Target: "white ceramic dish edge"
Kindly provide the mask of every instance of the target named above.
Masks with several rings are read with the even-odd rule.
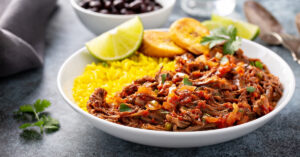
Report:
[[[104,14],[90,11],[79,6],[78,3],[81,0],[70,0],[70,2],[72,6],[80,20],[86,27],[88,29],[92,32],[97,35],[109,30],[122,23],[136,16],[140,17],[144,25],[144,28],[147,29],[159,28],[165,24],[168,18],[171,13],[176,2],[176,0],[156,0],[164,7],[158,10],[146,13],[130,15],[122,15]]]
[[[287,105],[293,94],[295,89],[295,80],[294,75],[288,64],[275,53],[268,49],[256,43],[247,40],[243,40],[242,47],[243,49],[247,49],[252,46],[267,52],[266,53],[272,57],[260,58],[264,56],[255,56],[261,59],[264,63],[272,58],[276,61],[278,61],[280,66],[284,69],[285,76],[289,80],[280,80],[289,82],[283,82],[285,90],[283,97],[279,102],[277,106],[273,111],[266,115],[250,122],[244,124],[226,128],[213,130],[189,132],[178,132],[156,131],[142,129],[125,126],[106,121],[107,120],[100,119],[80,109],[72,100],[72,95],[65,93],[63,87],[63,83],[72,83],[67,86],[72,86],[73,80],[64,80],[63,75],[70,75],[71,71],[67,71],[70,62],[78,57],[87,57],[90,62],[95,61],[86,51],[85,48],[79,50],[66,60],[59,71],[57,79],[58,87],[59,91],[65,100],[69,105],[72,108],[95,126],[99,129],[107,133],[125,140],[137,143],[154,146],[165,147],[193,147],[211,145],[231,140],[242,136],[255,130],[265,124]],[[278,74],[276,71],[267,64],[272,73]],[[79,63],[75,66],[86,66]],[[254,56],[250,56],[246,54],[248,57],[255,57]]]

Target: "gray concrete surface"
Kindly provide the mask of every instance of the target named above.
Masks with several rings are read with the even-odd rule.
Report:
[[[0,157],[6,157],[11,156],[15,157],[32,156],[46,157],[65,156],[159,156],[236,156],[240,157],[245,156],[278,156],[291,157],[300,156],[300,65],[296,64],[286,49],[279,46],[267,46],[281,56],[292,68],[297,80],[296,90],[292,99],[286,107],[269,123],[257,130],[245,136],[232,141],[216,145],[198,148],[176,149],[171,149],[152,147],[132,143],[118,139],[98,130],[87,123],[64,102],[56,87],[56,79],[58,71],[63,62],[76,50],[82,47],[86,41],[94,37],[79,21],[75,15],[70,5],[68,0],[59,0],[59,8],[50,22],[46,38],[46,49],[45,64],[43,68],[28,71],[9,77],[0,79]],[[38,137],[31,139],[24,138],[19,135],[23,132],[17,127],[21,124],[13,118],[13,111],[17,110],[19,106],[27,103],[31,103],[39,98],[44,99],[49,99],[53,104],[48,110],[54,118],[60,119],[61,127],[59,131],[51,134],[46,134],[42,137]],[[297,12],[300,12],[300,0],[262,0],[261,3],[275,15],[284,26],[288,33],[298,34],[294,22],[294,17]],[[177,19],[187,15],[182,12],[178,4],[177,4],[166,26]],[[234,15],[244,19],[242,8],[244,0],[238,0],[238,4]],[[256,41],[264,45],[260,40]]]

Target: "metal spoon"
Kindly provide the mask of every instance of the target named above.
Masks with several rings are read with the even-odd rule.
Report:
[[[255,24],[259,26],[261,30],[259,37],[265,42],[269,44],[276,45],[282,45],[288,49],[289,49],[292,55],[294,60],[299,64],[300,64],[300,38],[285,33],[283,28],[276,18],[268,11],[261,5],[255,1],[249,0],[244,3],[244,10],[247,20],[251,23]]]

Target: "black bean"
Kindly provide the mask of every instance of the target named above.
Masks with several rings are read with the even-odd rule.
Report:
[[[147,12],[147,7],[145,3],[141,4],[140,8],[140,12],[143,13]]]
[[[104,3],[104,8],[106,9],[110,9],[112,5],[112,2],[109,0],[105,0]]]
[[[129,4],[129,8],[133,10],[139,10],[142,4],[142,1],[140,0],[136,0],[134,1]]]
[[[114,7],[111,8],[111,13],[114,14],[119,14],[119,11]]]
[[[147,11],[148,12],[153,11],[154,10],[154,6],[150,5],[149,6],[148,5],[146,9]]]
[[[101,2],[96,0],[92,1],[90,1],[89,4],[90,7],[101,7]]]
[[[88,10],[95,12],[99,11],[98,10],[97,8],[88,8]]]
[[[89,7],[89,1],[85,0],[83,2],[82,0],[79,4],[80,6],[86,9]]]
[[[105,9],[103,9],[98,12],[102,13],[107,14],[109,13],[109,10]]]
[[[134,14],[134,12],[125,8],[124,8],[120,10],[120,14]]]
[[[137,14],[142,13],[149,12],[162,8],[162,6],[154,0],[81,0],[79,3],[80,6],[84,8],[89,10],[106,14]]]
[[[114,0],[113,3],[114,7],[120,10],[120,9],[124,8],[125,3],[124,0]]]

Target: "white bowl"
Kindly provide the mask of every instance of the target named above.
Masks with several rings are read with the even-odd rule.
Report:
[[[86,65],[98,61],[90,55],[85,48],[79,50],[66,60],[60,69],[57,80],[58,88],[60,93],[68,104],[72,108],[80,115],[84,117],[87,122],[89,122],[97,128],[116,137],[136,143],[154,146],[165,147],[191,147],[211,145],[231,140],[240,137],[253,131],[260,127],[269,121],[285,107],[290,100],[294,92],[295,86],[295,80],[294,75],[291,69],[285,61],[275,53],[269,49],[249,40],[243,40],[241,48],[243,49],[246,56],[261,59],[268,67],[272,74],[278,76],[284,87],[283,95],[276,107],[273,111],[266,115],[250,122],[243,124],[231,127],[219,129],[203,131],[185,132],[179,132],[157,131],[135,128],[121,125],[98,118],[84,111],[77,106],[73,99],[72,95],[73,79],[82,74]]]
[[[90,11],[79,6],[79,2],[82,0],[70,0],[71,4],[82,23],[92,32],[97,35],[107,31],[136,16],[140,17],[144,25],[144,29],[157,28],[163,26],[166,22],[176,2],[176,0],[157,0],[162,6],[162,8],[158,10],[151,12],[139,14],[129,15],[120,15],[106,14]]]

